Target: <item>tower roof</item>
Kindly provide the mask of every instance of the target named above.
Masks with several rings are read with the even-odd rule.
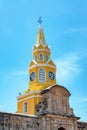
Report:
[[[34,45],[39,46],[41,43],[44,47],[46,44],[46,43],[44,35],[43,28],[40,26],[38,30],[38,32],[36,40],[36,44]]]

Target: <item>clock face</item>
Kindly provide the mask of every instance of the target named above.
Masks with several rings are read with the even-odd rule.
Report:
[[[32,72],[30,75],[30,79],[32,82],[35,78],[35,72]]]
[[[50,79],[53,80],[55,79],[55,74],[54,73],[50,71],[49,74],[48,74]]]

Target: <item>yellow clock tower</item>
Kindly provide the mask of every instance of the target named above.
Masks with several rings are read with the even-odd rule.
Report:
[[[27,90],[25,91],[24,92],[24,93],[19,95],[17,99],[18,101],[17,106],[18,108],[17,112],[20,113],[32,114],[33,116],[35,113],[35,107],[41,100],[41,91],[47,88],[56,84],[56,67],[52,60],[51,61],[50,53],[50,49],[46,42],[44,35],[43,28],[41,26],[41,22],[39,27],[37,36],[35,45],[34,45],[32,53],[32,60],[29,66],[29,86]]]

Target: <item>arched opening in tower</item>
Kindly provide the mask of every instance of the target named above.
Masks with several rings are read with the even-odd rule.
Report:
[[[67,130],[65,129],[62,127],[61,127],[57,130]]]

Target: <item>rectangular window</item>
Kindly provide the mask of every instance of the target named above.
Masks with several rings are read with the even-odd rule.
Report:
[[[28,107],[27,102],[25,102],[24,105],[24,112],[25,114],[28,110],[27,111]]]

